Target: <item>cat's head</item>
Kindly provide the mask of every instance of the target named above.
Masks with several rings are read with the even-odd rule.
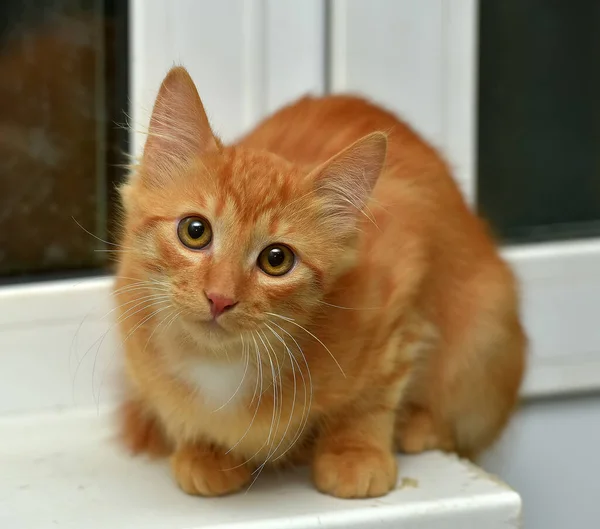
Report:
[[[208,338],[235,336],[281,317],[303,321],[315,310],[327,289],[352,260],[360,216],[384,163],[386,148],[385,134],[374,133],[353,144],[311,172],[270,153],[238,147],[225,147],[215,138],[192,80],[184,68],[173,68],[164,80],[155,103],[148,136],[140,164],[123,191],[125,214],[125,244],[129,250],[121,257],[125,268],[166,288],[172,305],[188,329]]]

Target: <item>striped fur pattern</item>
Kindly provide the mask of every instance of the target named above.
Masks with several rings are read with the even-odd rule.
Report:
[[[130,385],[121,416],[122,437],[132,451],[170,456],[175,480],[186,493],[209,496],[227,494],[250,486],[265,467],[310,463],[314,484],[322,492],[345,498],[380,497],[396,486],[396,449],[413,453],[438,448],[473,458],[497,438],[514,408],[523,371],[526,340],[520,324],[516,283],[481,221],[469,211],[439,154],[397,117],[362,99],[348,96],[306,97],[275,113],[237,143],[225,147],[213,133],[192,79],[180,66],[168,73],[157,97],[143,156],[123,190],[124,226],[115,293]],[[187,216],[200,216],[211,224],[212,240],[204,249],[191,250],[178,240],[178,222]],[[282,243],[296,255],[293,267],[283,276],[269,276],[256,265],[262,249]],[[212,317],[210,294],[232,302],[218,318]]]

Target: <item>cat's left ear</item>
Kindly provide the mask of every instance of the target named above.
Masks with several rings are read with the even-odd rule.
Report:
[[[313,179],[316,192],[322,197],[326,216],[336,222],[343,231],[355,225],[357,216],[364,208],[379,177],[385,163],[387,148],[387,136],[381,132],[374,132],[360,139],[342,151],[313,171],[309,177]]]
[[[212,131],[203,106],[193,81],[185,68],[181,67],[174,67],[168,73],[161,85],[151,116],[148,137],[144,148],[143,157],[144,161],[151,165],[156,164],[162,166],[172,164],[184,163],[194,156],[217,150],[218,144]]]

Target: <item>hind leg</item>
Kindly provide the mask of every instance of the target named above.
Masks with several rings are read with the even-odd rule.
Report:
[[[398,420],[395,431],[395,442],[398,449],[403,452],[409,454],[413,454],[431,450],[440,450],[450,452],[455,451],[455,446],[452,433],[449,428],[442,425],[434,419],[430,411],[423,407],[415,405],[408,405],[403,418]]]
[[[496,440],[507,422],[516,404],[524,365],[525,338],[519,325],[500,327],[483,335],[475,336],[476,340],[466,340],[459,342],[459,346],[436,351],[429,360],[429,364],[415,381],[413,392],[400,410],[395,432],[396,445],[404,452],[413,453],[436,449],[456,452],[463,457],[474,458]]]

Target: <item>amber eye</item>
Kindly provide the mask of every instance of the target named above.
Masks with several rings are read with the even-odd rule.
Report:
[[[201,249],[207,246],[212,241],[212,230],[209,222],[201,217],[192,216],[183,219],[179,222],[178,229],[178,236],[181,242],[187,247],[193,249]]]
[[[259,268],[269,275],[274,276],[280,276],[285,274],[291,270],[295,261],[294,253],[286,246],[277,244],[266,247],[260,254],[258,258],[258,264]]]

